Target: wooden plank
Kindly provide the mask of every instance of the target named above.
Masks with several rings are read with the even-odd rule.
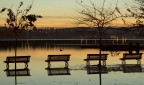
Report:
[[[20,63],[25,62],[23,63],[28,62],[30,61],[30,57],[32,56],[15,56],[17,57],[13,56],[9,56],[5,59],[7,60],[3,62],[8,63],[15,63],[15,59],[17,63]]]
[[[48,59],[44,61],[47,61],[45,62],[52,61],[69,61],[70,59],[70,54],[64,54],[60,55],[48,55]]]
[[[53,75],[70,75],[70,69],[68,68],[46,68],[47,71],[48,69],[48,75],[52,76]]]
[[[17,57],[13,56],[9,56],[5,59],[7,60],[3,62],[8,63],[15,63],[15,59],[16,61],[16,62],[20,63],[25,62],[29,62],[30,61],[30,57],[32,56],[15,56]]]
[[[100,54],[87,54],[87,59],[83,59],[86,61],[93,60],[101,60],[99,59],[103,60],[107,60],[107,55],[109,54],[101,54],[101,58],[100,59]]]

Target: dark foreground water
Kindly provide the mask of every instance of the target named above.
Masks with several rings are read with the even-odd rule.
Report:
[[[17,64],[17,69],[22,69],[22,71],[19,71],[18,74],[23,74],[23,76],[18,76],[15,78],[14,76],[9,76],[9,74],[15,74],[13,73],[9,73],[8,71],[4,71],[6,68],[6,64],[2,61],[5,61],[7,56],[14,56],[14,48],[6,49],[1,48],[0,53],[0,85],[16,85],[14,84],[21,85],[99,85],[99,78],[98,70],[96,66],[89,68],[85,68],[86,64],[87,63],[83,60],[86,58],[87,54],[98,53],[99,53],[99,49],[91,49],[85,48],[87,49],[82,49],[78,46],[67,46],[63,45],[59,46],[49,45],[49,47],[47,48],[39,47],[33,48],[29,47],[21,48],[19,47],[17,50],[17,55],[27,55],[31,56],[30,61],[28,64],[27,72],[25,68],[24,70],[25,65],[23,63]],[[135,60],[131,60],[127,61],[128,66],[127,64],[125,67],[121,66],[121,60],[118,60],[123,57],[123,53],[128,53],[126,52],[114,52],[104,51],[101,53],[109,53],[107,62],[106,60],[107,65],[104,67],[102,67],[102,85],[144,85],[144,58],[141,59],[141,65],[136,65],[137,61]],[[64,62],[52,62],[52,68],[57,68],[55,69],[46,69],[48,66],[46,62],[45,61],[50,54],[71,54],[68,69],[64,69]],[[91,64],[94,65],[98,64],[98,61],[92,61]],[[14,69],[14,64],[10,64],[10,68],[8,69]],[[65,73],[65,75],[59,75],[63,73]],[[139,51],[143,53],[144,53],[144,51]],[[56,74],[58,75],[53,75]],[[15,81],[16,78],[16,82]]]

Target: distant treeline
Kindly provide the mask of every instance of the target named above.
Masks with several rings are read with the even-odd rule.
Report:
[[[99,37],[99,33],[98,28],[90,28],[82,27],[79,27],[75,28],[47,28],[39,29],[35,28],[30,30],[20,30],[17,36],[20,39],[98,39]],[[103,28],[104,32],[103,30],[103,38],[108,39],[112,37],[113,36],[117,36],[119,38],[126,37],[128,39],[144,39],[144,29],[143,29],[144,27],[133,27],[129,28],[125,27],[120,27],[118,28]],[[14,33],[9,29],[4,27],[0,27],[0,39],[15,39]]]

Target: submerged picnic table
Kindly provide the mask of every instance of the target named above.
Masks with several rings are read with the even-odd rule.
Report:
[[[48,68],[52,67],[51,66],[51,62],[57,62],[61,61],[65,62],[65,67],[68,68],[68,61],[70,60],[70,56],[72,55],[69,54],[60,54],[56,55],[48,55],[48,59],[44,61],[47,62],[48,62]]]
[[[83,60],[87,62],[86,65],[89,66],[90,65],[90,61],[97,60],[102,60],[104,66],[105,64],[106,66],[106,62],[108,54],[100,54],[102,55],[98,54],[87,54],[87,58]]]
[[[142,54],[144,53],[124,53],[123,56],[124,57],[119,59],[122,60],[122,64],[126,64],[126,60],[137,60],[137,64],[141,64]]]
[[[6,61],[3,61],[7,64],[6,67],[9,68],[9,63],[25,63],[25,68],[29,67],[28,66],[29,61],[30,63],[30,56],[15,56],[17,57],[13,56],[8,56],[6,59]]]

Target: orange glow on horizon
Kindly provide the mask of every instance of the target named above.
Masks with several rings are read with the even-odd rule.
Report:
[[[33,6],[32,7],[32,11],[31,9],[30,14],[37,14],[45,17],[41,18],[43,19],[38,19],[35,23],[36,26],[39,27],[79,27],[75,24],[76,22],[76,20],[72,18],[76,18],[76,19],[80,16],[82,16],[75,10],[83,10],[75,0],[63,0],[59,1],[55,0],[46,0],[42,1],[38,0],[34,0]],[[13,10],[16,10],[19,5],[19,0],[10,1],[8,0],[2,0],[0,4],[0,8],[6,7],[10,8],[14,3],[15,5],[13,6]],[[7,13],[3,13],[1,14],[0,15],[0,26],[4,26],[6,21],[7,15]],[[118,3],[118,7],[121,8],[121,11],[124,12],[126,11],[127,12],[124,6],[126,2],[126,0],[119,0]],[[117,20],[112,23],[111,26],[119,26],[117,27],[123,26],[121,27],[125,26],[121,20]],[[110,4],[112,4],[112,7],[115,6],[116,1],[110,0],[106,0],[105,8],[109,7]],[[21,8],[25,8],[32,2],[28,0],[24,0],[24,6]],[[97,0],[96,3],[99,6],[102,2],[102,0]],[[90,2],[88,1],[83,1],[87,4],[90,5]],[[135,20],[126,20],[132,22]],[[82,26],[86,26],[84,25],[79,25]],[[133,3],[132,1],[131,3]],[[130,1],[129,2],[130,4]]]
[[[38,19],[35,23],[36,27],[82,27],[80,26],[85,27],[89,27],[86,25],[79,25],[75,24],[78,22],[76,20],[68,18],[64,18],[63,20],[63,18],[59,19],[53,18],[55,19],[49,18],[51,19],[45,19],[41,18],[43,19]],[[132,26],[132,23],[135,23],[136,20],[132,18],[128,18],[130,19],[125,19],[127,24],[123,24],[125,23],[120,19],[113,22],[112,22],[110,26],[115,27],[121,27]],[[6,23],[5,20],[1,19],[3,20],[0,20],[0,26],[5,26]]]

